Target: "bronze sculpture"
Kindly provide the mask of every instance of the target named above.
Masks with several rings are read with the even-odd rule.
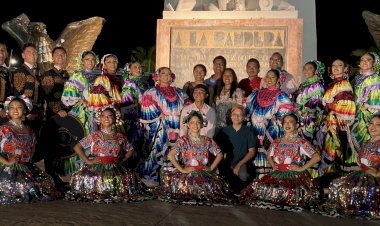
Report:
[[[91,50],[96,40],[102,29],[105,19],[100,17],[93,17],[83,20],[69,23],[62,32],[57,40],[52,40],[47,33],[45,24],[41,22],[31,22],[26,14],[23,13],[17,17],[3,23],[2,28],[10,34],[18,43],[21,47],[26,43],[30,42],[36,44],[39,56],[38,61],[39,70],[44,71],[49,70],[51,67],[52,56],[51,52],[56,46],[61,45],[67,50],[67,61],[66,70],[70,73],[76,69],[76,57],[84,50]]]
[[[380,48],[380,15],[372,13],[373,12],[367,11],[363,11],[362,15],[369,30],[369,31],[373,38],[377,47]]]

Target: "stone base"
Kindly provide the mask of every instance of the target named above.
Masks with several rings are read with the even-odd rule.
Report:
[[[302,66],[302,43],[303,23],[302,19],[262,19],[162,19],[157,21],[156,62],[156,67],[169,66],[177,76],[175,86],[182,87],[185,82],[194,80],[193,73],[193,67],[197,64],[204,64],[207,69],[207,73],[206,78],[213,74],[212,63],[215,56],[222,55],[227,59],[227,67],[234,68],[239,80],[246,77],[246,63],[250,57],[258,59],[261,65],[260,77],[264,77],[269,69],[269,59],[273,52],[280,52],[284,58],[284,68],[294,75],[298,83],[300,83],[301,70]]]

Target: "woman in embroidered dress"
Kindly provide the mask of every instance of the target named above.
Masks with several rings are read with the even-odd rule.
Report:
[[[258,175],[271,171],[271,168],[265,156],[266,151],[273,140],[283,135],[283,129],[281,124],[281,120],[288,111],[294,111],[295,109],[291,101],[286,93],[279,88],[280,70],[272,69],[267,72],[265,79],[268,88],[263,88],[258,91],[254,92],[250,95],[247,98],[245,109],[247,117],[251,119],[248,125],[250,124],[254,132],[257,136],[259,145],[258,148],[258,153],[254,161]]]
[[[342,175],[344,166],[348,166],[356,163],[356,160],[352,144],[350,149],[348,143],[351,142],[350,135],[349,126],[354,120],[356,110],[352,86],[348,80],[348,75],[350,67],[347,63],[340,59],[336,59],[332,64],[330,75],[333,80],[327,87],[323,98],[324,112],[323,121],[317,134],[317,138],[322,145],[322,159],[319,171],[321,177],[317,179],[318,183],[323,187],[326,188],[330,185],[331,180]]]
[[[74,150],[77,154],[84,162],[80,169],[71,176],[70,185],[72,189],[66,193],[66,199],[79,201],[114,202],[137,201],[143,198],[142,193],[143,192],[140,180],[136,172],[126,170],[121,166],[120,162],[125,161],[132,156],[134,151],[132,146],[128,142],[126,138],[122,133],[118,133],[115,128],[115,124],[122,124],[121,116],[119,111],[112,108],[106,108],[97,110],[97,120],[100,125],[100,130],[91,133],[82,139],[79,143],[74,146]],[[90,147],[90,152],[87,154],[82,150]]]
[[[97,126],[95,120],[91,115],[88,106],[88,101],[90,89],[94,84],[96,78],[96,74],[94,72],[94,67],[100,62],[94,52],[85,50],[80,55],[77,59],[77,67],[80,69],[72,74],[69,79],[65,84],[61,99],[63,103],[67,106],[72,106],[69,114],[78,118],[84,126],[87,134],[97,130]]]
[[[297,116],[293,113],[289,113],[283,117],[283,126],[285,133],[283,137],[275,139],[267,152],[267,159],[274,170],[260,179],[254,181],[246,188],[242,192],[240,198],[241,202],[248,205],[257,207],[278,209],[287,210],[296,210],[310,206],[319,198],[320,190],[318,186],[312,179],[307,169],[316,164],[321,158],[319,154],[307,140],[298,136],[298,131],[299,121]],[[306,161],[307,156],[310,160]]]
[[[170,86],[174,82],[175,76],[168,67],[161,67],[154,73],[153,78],[156,82],[156,87],[149,89],[144,93],[140,102],[141,106],[141,117],[140,121],[144,124],[145,132],[145,139],[144,143],[149,147],[145,148],[144,158],[146,158],[143,166],[143,182],[149,187],[157,186],[159,182],[159,171],[161,167],[167,164],[167,155],[174,144],[178,138],[180,123],[180,113],[184,104],[184,100],[186,96],[181,89]]]
[[[1,142],[0,159],[0,204],[28,203],[38,201],[46,201],[54,199],[59,195],[56,191],[53,178],[36,167],[31,161],[34,153],[36,141],[36,137],[32,129],[23,124],[22,120],[25,116],[27,111],[31,110],[33,106],[31,101],[27,97],[23,96],[20,98],[11,96],[7,98],[4,105],[9,117],[9,121],[0,127],[0,138]]]
[[[217,114],[216,115],[216,125],[215,134],[222,128],[230,124],[231,117],[231,109],[234,104],[238,104],[243,105],[244,91],[238,87],[237,77],[235,71],[231,68],[226,68],[222,74],[222,83],[221,87],[217,90],[215,100],[216,105],[215,109]]]
[[[376,53],[372,52],[367,52],[361,56],[359,65],[360,69],[360,75],[355,78],[354,83],[354,87],[355,101],[357,109],[355,118],[355,122],[352,126],[351,130],[355,139],[353,140],[357,150],[359,149],[362,144],[370,138],[367,126],[370,120],[372,115],[380,111],[380,58]]]
[[[337,213],[340,215],[376,218],[376,219],[380,218],[380,148],[380,115],[376,114],[372,118],[368,126],[368,130],[371,138],[363,144],[358,154],[357,162],[361,165],[361,170],[352,172],[346,176],[333,180],[329,187],[330,192],[329,197],[323,206],[322,205],[324,213],[330,215],[333,213]]]
[[[318,123],[321,121],[323,110],[323,102],[324,88],[322,82],[322,77],[325,70],[325,66],[322,62],[314,60],[306,63],[303,68],[303,72],[306,79],[300,86],[293,96],[295,100],[295,104],[297,109],[301,116],[301,123],[299,132],[301,133],[301,137],[306,139],[315,146],[316,150],[320,152],[322,145],[317,142],[316,137],[316,132],[315,128],[319,127]],[[314,178],[318,176],[318,164],[310,169],[310,172]]]
[[[216,143],[210,138],[206,136],[200,135],[201,128],[207,125],[207,121],[203,117],[201,112],[196,111],[192,111],[185,117],[184,122],[187,124],[189,132],[188,134],[178,139],[175,145],[168,154],[168,158],[172,163],[175,168],[163,168],[160,173],[161,186],[164,193],[162,199],[182,203],[198,204],[203,203],[208,205],[215,204],[228,204],[232,203],[231,194],[226,182],[214,172],[222,159],[223,155]],[[211,164],[209,161],[209,155],[214,155],[215,159]],[[179,163],[178,158],[183,165]]]

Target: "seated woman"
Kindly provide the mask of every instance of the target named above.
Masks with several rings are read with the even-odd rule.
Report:
[[[126,160],[132,156],[134,151],[124,135],[115,131],[115,123],[121,123],[120,112],[112,108],[106,108],[97,110],[96,118],[100,126],[101,130],[91,133],[82,139],[74,146],[74,150],[81,159],[85,162],[79,170],[72,175],[70,182],[72,190],[67,192],[66,198],[70,200],[85,201],[124,202],[137,201],[145,199],[139,177],[135,172],[125,170],[119,162]],[[88,155],[82,150],[90,147],[90,152]]]
[[[32,109],[32,103],[25,95],[21,98],[12,96],[7,98],[4,104],[5,109],[8,113],[9,121],[0,127],[0,140],[1,144],[0,155],[0,205],[6,204],[25,203],[40,201],[48,201],[56,198],[60,194],[56,192],[53,180],[50,176],[39,169],[31,161],[35,150],[36,136],[31,128],[23,124],[22,120],[26,113]]]
[[[286,210],[298,210],[309,206],[318,199],[320,194],[318,186],[311,178],[311,176],[307,169],[319,162],[321,157],[318,152],[314,150],[312,145],[305,139],[298,136],[299,118],[293,113],[289,113],[284,116],[283,123],[283,127],[285,131],[284,137],[275,139],[267,152],[267,159],[274,170],[261,178],[261,179],[253,181],[249,186],[242,191],[240,198],[241,202],[251,206],[262,208],[266,208]],[[311,159],[307,162],[305,161],[306,157]]]
[[[174,146],[168,155],[168,158],[172,163],[175,168],[163,168],[160,173],[161,184],[164,195],[163,199],[180,203],[199,204],[204,203],[208,205],[217,204],[229,204],[233,203],[230,190],[226,182],[214,172],[223,157],[222,153],[216,143],[210,138],[206,136],[200,135],[200,131],[207,123],[200,112],[196,111],[192,111],[184,120],[188,127],[188,134],[179,138]],[[210,165],[209,158],[210,154],[216,156],[214,161]],[[179,163],[176,156],[184,163],[184,167]]]
[[[325,214],[339,216],[343,215],[350,216],[354,216],[374,218],[380,218],[380,212],[379,208],[380,204],[380,142],[380,114],[375,114],[372,118],[368,126],[368,130],[371,138],[361,146],[357,159],[358,162],[361,166],[361,170],[352,172],[345,176],[333,180],[329,187],[330,192],[329,197],[323,207]]]

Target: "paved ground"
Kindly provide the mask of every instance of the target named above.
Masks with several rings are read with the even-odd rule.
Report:
[[[132,203],[108,204],[80,203],[61,200],[44,203],[39,203],[5,206],[0,206],[0,226],[13,225],[26,225],[30,226],[39,225],[103,225],[111,226],[118,225],[135,225],[139,226],[148,225],[183,226],[222,225],[243,226],[241,225],[262,226],[301,226],[305,225],[316,226],[337,226],[380,225],[380,221],[374,221],[351,219],[338,219],[305,212],[298,213],[282,211],[266,210],[248,207],[249,206],[216,207],[180,205],[154,200]]]

